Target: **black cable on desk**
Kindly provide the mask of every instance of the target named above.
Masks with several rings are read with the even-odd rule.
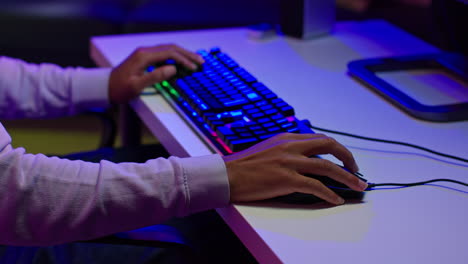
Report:
[[[410,183],[369,183],[368,185],[368,189],[370,189],[370,190],[375,187],[388,186],[394,186],[409,187],[423,185],[435,182],[449,182],[462,185],[468,187],[468,183],[463,182],[455,180],[450,179],[446,179],[440,178],[442,179],[434,179],[425,181]]]
[[[468,159],[466,159],[456,156],[439,152],[434,150],[429,149],[424,147],[409,143],[397,141],[382,139],[374,138],[363,136],[353,134],[345,132],[338,131],[322,128],[315,126],[311,125],[307,120],[309,127],[315,130],[342,135],[356,138],[366,140],[378,142],[385,143],[400,145],[401,145],[414,148],[421,150],[440,156],[468,163]]]

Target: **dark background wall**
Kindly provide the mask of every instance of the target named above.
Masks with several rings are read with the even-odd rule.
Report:
[[[62,65],[94,66],[88,55],[89,37],[97,35],[101,35],[218,27],[244,26],[262,22],[279,23],[279,4],[281,0],[131,0],[1,0],[0,11],[0,54],[20,58],[33,62],[52,62]],[[433,0],[433,5],[426,6],[405,4],[400,0],[360,0],[367,3],[360,11],[341,8],[337,10],[337,20],[383,18],[403,28],[425,40],[444,49],[456,49],[453,30],[453,25],[459,25],[458,32],[462,30],[462,23],[454,20],[457,16],[451,13],[467,11],[466,6],[456,0]],[[338,2],[345,2],[348,0],[338,0]]]

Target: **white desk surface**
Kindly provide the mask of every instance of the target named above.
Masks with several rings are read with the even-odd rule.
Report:
[[[355,59],[432,52],[437,49],[384,21],[375,20],[362,22],[339,22],[332,35],[312,40],[304,41],[278,36],[261,42],[247,38],[247,30],[242,28],[93,37],[91,55],[100,66],[115,66],[137,47],[165,43],[175,43],[192,50],[205,49],[218,46],[296,109],[296,117],[309,119],[313,125],[369,136],[409,142],[462,157],[468,157],[468,122],[434,123],[417,120],[400,111],[347,75],[347,63]],[[259,202],[250,204],[235,205],[217,210],[238,236],[261,263],[468,263],[468,194],[433,186],[422,186],[403,189],[374,191],[367,193],[363,203],[331,207],[316,205],[294,206]],[[334,136],[354,153],[362,172],[370,182],[413,182],[436,178],[450,178],[468,182],[468,165],[459,166],[446,159],[405,147],[364,141],[340,136]],[[210,152],[160,96],[142,96],[131,103],[146,124],[172,153],[181,156],[206,154]]]

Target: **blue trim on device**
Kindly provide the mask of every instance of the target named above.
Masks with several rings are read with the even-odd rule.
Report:
[[[468,120],[468,102],[455,104],[430,106],[421,103],[401,91],[375,74],[377,72],[393,71],[417,69],[443,69],[451,72],[459,77],[468,83],[468,64],[466,59],[461,55],[453,53],[444,53],[439,53],[394,57],[368,59],[353,61],[348,64],[348,69],[350,74],[368,85],[368,87],[375,91],[393,104],[412,116],[426,121],[445,122]]]

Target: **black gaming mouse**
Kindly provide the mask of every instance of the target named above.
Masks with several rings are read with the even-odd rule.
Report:
[[[305,176],[314,178],[322,182],[326,186],[336,193],[346,201],[358,202],[362,200],[365,195],[365,191],[356,191],[349,188],[349,187],[342,183],[325,176],[315,175],[305,175]],[[310,204],[319,202],[323,202],[324,200],[311,194],[301,193],[293,193],[286,195],[275,198],[273,200],[287,203],[302,204]],[[354,175],[362,180],[362,181],[367,182],[367,180],[362,177],[362,174],[358,173],[354,173]]]

